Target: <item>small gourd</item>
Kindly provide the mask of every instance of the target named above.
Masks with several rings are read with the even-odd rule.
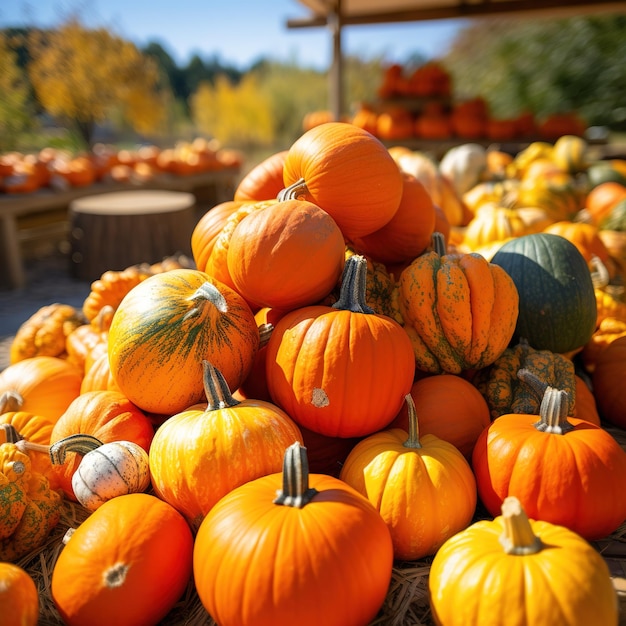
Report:
[[[134,441],[117,441],[102,443],[94,437],[79,434],[73,441],[64,440],[65,449],[74,451],[87,450],[72,477],[72,488],[78,502],[92,512],[112,498],[130,493],[139,493],[145,491],[150,484],[149,461],[147,452]]]
[[[36,585],[32,577],[21,567],[15,564],[6,562],[0,562],[0,606],[3,610],[0,614],[0,626],[36,626],[39,618],[39,599]]]

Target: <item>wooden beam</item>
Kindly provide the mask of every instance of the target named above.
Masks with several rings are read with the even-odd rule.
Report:
[[[621,12],[626,13],[626,3],[622,0],[601,0],[597,2],[586,0],[507,0],[494,2],[488,0],[478,4],[466,3],[462,1],[458,5],[396,11],[384,11],[350,15],[344,13],[341,17],[342,25],[360,25],[465,18],[474,18],[515,14],[529,15],[534,14],[557,16],[570,16],[597,13]],[[329,15],[314,16],[306,18],[287,19],[286,26],[292,29],[329,26]]]

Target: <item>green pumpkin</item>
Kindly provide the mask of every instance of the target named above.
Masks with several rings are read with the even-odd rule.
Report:
[[[516,327],[512,340],[512,346],[524,338],[535,350],[549,350],[556,353],[568,353],[578,350],[588,342],[596,327],[597,307],[590,271],[584,258],[575,246],[562,236],[546,233],[536,233],[507,241],[496,253],[491,262],[503,268],[513,279],[519,294],[519,313]]]
[[[605,182],[617,182],[621,184],[626,184],[626,177],[621,172],[616,169],[608,162],[599,161],[592,164],[587,169],[586,173],[589,189],[591,189]]]

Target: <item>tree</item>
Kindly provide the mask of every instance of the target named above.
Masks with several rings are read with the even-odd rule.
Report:
[[[28,105],[29,95],[29,89],[27,80],[18,65],[17,55],[13,50],[8,37],[0,32],[0,65],[3,69],[0,73],[0,117],[0,144],[3,150],[15,149],[19,137],[32,123]]]
[[[112,34],[106,29],[89,30],[83,27],[78,20],[71,19],[58,29],[50,32],[34,31],[31,36],[30,49],[32,60],[28,66],[28,72],[37,98],[43,108],[53,116],[67,121],[76,129],[87,146],[91,145],[97,123],[104,121],[117,110],[139,132],[157,131],[164,120],[165,107],[158,89],[159,73],[154,61],[141,54],[135,45]]]
[[[216,78],[214,86],[207,82],[201,82],[197,91],[191,98],[191,109],[193,121],[199,130],[216,138],[223,144],[245,146],[267,146],[273,142],[275,128],[269,100],[260,92],[257,77],[252,74],[248,74],[235,86],[228,77],[221,75]]]
[[[457,97],[480,95],[486,98],[494,114],[505,117],[513,117],[526,109],[540,116],[567,111],[576,111],[591,125],[604,125],[615,128],[626,128],[626,66],[622,61],[626,56],[626,15],[612,15],[547,20],[499,19],[477,21],[460,33],[444,60],[453,77]]]

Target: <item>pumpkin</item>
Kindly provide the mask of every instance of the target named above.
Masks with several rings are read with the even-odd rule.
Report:
[[[103,626],[113,624],[121,626],[134,626],[138,624],[156,624],[165,617],[182,595],[192,575],[193,536],[184,519],[174,508],[153,495],[139,493],[119,496],[103,504],[75,529],[61,551],[52,571],[51,596],[60,615],[67,626]]]
[[[451,180],[457,193],[461,195],[468,191],[478,183],[487,166],[487,159],[486,150],[482,145],[475,143],[465,143],[460,145],[453,147],[446,151],[440,162],[439,167],[440,172],[450,180]]]
[[[111,305],[104,305],[90,323],[81,325],[72,331],[66,338],[66,343],[67,359],[85,371],[86,371],[86,363],[92,351],[100,345],[106,345],[108,340],[108,333],[115,310]]]
[[[79,435],[65,439],[66,443],[58,445],[55,452],[62,455],[69,451],[83,452],[84,455],[72,477],[72,490],[77,501],[89,511],[94,511],[107,501],[115,497],[131,493],[138,493],[147,489],[150,484],[150,479],[148,453],[137,443],[130,441],[114,441],[104,444],[94,437],[86,435]]]
[[[414,134],[414,119],[411,112],[401,105],[392,105],[384,108],[378,115],[376,121],[376,129],[374,135],[384,141],[396,141],[411,138]]]
[[[616,181],[606,181],[595,186],[587,193],[582,217],[591,223],[597,225],[607,216],[615,205],[622,200],[626,199],[626,185]]]
[[[521,339],[517,344],[506,349],[497,360],[489,366],[478,371],[472,379],[473,384],[485,399],[488,404],[491,420],[508,413],[517,413],[538,414],[546,384],[564,390],[569,395],[569,406],[573,416],[576,409],[576,393],[575,368],[571,359],[548,350],[534,350],[525,339]],[[542,382],[542,388],[536,389],[532,384],[538,377]],[[527,377],[526,372],[532,373],[535,377]]]
[[[626,232],[626,200],[622,200],[613,206],[611,210],[600,222],[598,226],[601,230],[609,230],[617,232]]]
[[[58,492],[50,488],[50,484],[46,476],[33,470],[28,451],[23,441],[14,443],[8,442],[0,444],[0,561],[9,561],[14,562],[40,546],[58,522],[61,514],[62,498]]]
[[[283,471],[259,478],[238,487],[224,497],[208,514],[201,525],[195,540],[193,560],[194,581],[202,604],[221,626],[285,626],[295,624],[311,626],[323,623],[328,626],[365,625],[372,621],[384,602],[392,575],[393,553],[389,530],[379,514],[367,500],[338,478],[321,474],[309,474],[305,450],[297,442],[285,451]]]
[[[415,560],[434,554],[444,541],[467,526],[474,515],[477,500],[476,483],[468,461],[454,445],[434,435],[419,435],[419,422],[412,397],[409,393],[406,398],[408,409],[408,432],[403,429],[387,429],[369,436],[358,443],[348,455],[340,473],[340,478],[368,499],[380,514],[390,530],[396,559]]]
[[[105,443],[116,441],[132,441],[148,452],[154,434],[152,424],[146,415],[120,392],[107,390],[87,392],[80,395],[69,405],[66,411],[54,425],[50,439],[50,448],[57,449],[62,441],[71,436],[89,435]],[[81,454],[70,449],[59,455],[52,455],[52,471],[65,495],[69,500],[76,501],[72,485],[72,477],[77,470],[82,458]]]
[[[422,435],[431,434],[452,444],[469,460],[478,436],[491,422],[488,404],[473,383],[460,376],[445,374],[439,374],[424,377],[414,382],[410,392],[419,420],[419,430]],[[406,402],[388,427],[409,430],[409,404]]]
[[[264,475],[280,471],[285,448],[295,441],[302,441],[300,430],[290,417],[274,404],[254,399],[239,401],[234,399],[222,374],[210,362],[204,361],[204,384],[207,403],[196,405],[167,419],[156,431],[150,451],[150,469],[153,488],[158,496],[172,505],[184,515],[193,530],[197,530],[203,518],[219,500],[237,486]]]
[[[103,273],[100,278],[91,283],[90,291],[83,303],[82,310],[85,317],[90,322],[96,318],[103,307],[108,305],[115,310],[129,290],[144,280],[154,272],[148,267],[142,265],[129,267],[123,270],[109,270]]]
[[[401,326],[391,318],[377,314],[365,303],[367,264],[364,256],[354,255],[347,259],[342,280],[340,299],[331,306],[317,305],[299,308],[284,315],[275,326],[267,345],[267,385],[273,401],[284,409],[298,424],[326,436],[355,437],[368,435],[389,424],[398,411],[413,382],[415,363],[409,338]]]
[[[472,463],[477,483],[479,497],[491,515],[496,516],[506,496],[515,495],[531,518],[562,525],[590,540],[608,536],[626,519],[626,495],[615,477],[626,471],[626,453],[606,430],[587,421],[568,416],[569,409],[566,391],[546,387],[539,414],[508,414],[500,416],[480,435],[473,452]]]
[[[370,234],[353,240],[353,244],[362,252],[374,260],[385,264],[392,263],[410,262],[425,250],[430,243],[436,220],[434,205],[429,193],[421,182],[411,174],[403,173],[403,192],[398,209],[390,221],[381,228]]]
[[[242,202],[230,200],[218,204],[209,209],[199,220],[196,224],[192,232],[191,241],[191,249],[196,268],[200,269],[205,267],[216,240],[229,217],[233,213],[242,206]]]
[[[532,347],[538,350],[548,350],[558,353],[568,353],[582,348],[589,340],[596,326],[597,308],[593,284],[587,262],[575,246],[562,236],[549,233],[536,233],[509,240],[497,251],[491,262],[506,271],[513,281],[519,294],[519,313],[513,335],[513,341],[517,342],[524,337]]]
[[[129,400],[146,412],[173,415],[202,400],[203,394],[202,359],[208,359],[222,372],[231,389],[237,389],[250,370],[259,345],[259,332],[251,309],[239,294],[203,272],[189,269],[179,269],[153,275],[132,289],[116,311],[109,332],[109,361],[112,375],[116,383]]]
[[[517,189],[516,201],[514,206],[525,206],[536,207],[544,209],[550,218],[556,221],[573,219],[584,206],[584,194],[576,184],[574,179],[571,175],[564,172],[557,171],[552,173],[533,176],[524,175]]]
[[[569,134],[558,137],[554,144],[552,152],[552,159],[562,170],[572,174],[583,172],[589,167],[588,156],[588,144],[586,140],[579,136]]]
[[[517,626],[522,623],[537,626],[586,626],[590,624],[618,625],[618,603],[608,567],[601,555],[588,542],[567,528],[542,520],[529,519],[518,499],[511,495],[503,502],[500,515],[492,520],[480,520],[450,538],[435,555],[429,571],[428,590],[434,623],[439,626]]]
[[[254,201],[275,199],[284,187],[283,174],[283,168],[288,152],[286,149],[272,154],[264,159],[245,174],[238,184],[234,192],[234,200],[246,202]]]
[[[622,428],[626,428],[626,403],[623,392],[623,388],[626,372],[626,335],[621,335],[608,344],[597,356],[595,362],[595,367],[592,374],[594,393],[600,415],[609,422]]]
[[[71,305],[55,303],[40,308],[24,322],[19,327],[10,345],[10,363],[15,363],[24,359],[36,356],[43,356],[64,357],[66,353],[66,338],[73,330],[85,322],[81,312]]]
[[[334,220],[327,212],[311,202],[300,200],[288,200],[273,204],[261,211],[252,212],[238,223],[231,236],[227,256],[228,272],[237,291],[248,301],[267,307],[288,310],[316,303],[330,292],[341,276],[344,264],[345,244],[343,234]]]
[[[102,344],[101,350],[103,350],[98,356],[94,358],[95,355],[93,350],[90,356],[93,360],[87,370],[87,362],[86,365],[86,371],[81,383],[80,394],[91,391],[108,390],[120,391],[111,373],[107,346]]]
[[[15,564],[6,562],[0,562],[0,605],[2,609],[0,616],[0,626],[37,626],[39,618],[39,598],[37,588],[33,579],[23,568]]]
[[[414,260],[401,274],[399,280],[399,308],[405,322],[405,329],[411,340],[418,369],[436,374],[445,372],[454,374],[487,366],[500,356],[511,340],[517,319],[519,298],[511,277],[501,268],[477,254],[446,254],[441,236],[434,234],[434,248]]]
[[[286,193],[281,193],[280,199],[301,198],[317,204],[334,218],[347,240],[374,232],[389,222],[397,210],[400,203],[403,185],[400,170],[381,141],[366,131],[349,123],[341,122],[328,122],[305,132],[289,149],[284,165],[283,178]]]
[[[72,401],[79,395],[83,374],[80,368],[64,359],[48,356],[35,356],[11,364],[0,373],[0,414],[10,411],[23,411],[57,420]]]

